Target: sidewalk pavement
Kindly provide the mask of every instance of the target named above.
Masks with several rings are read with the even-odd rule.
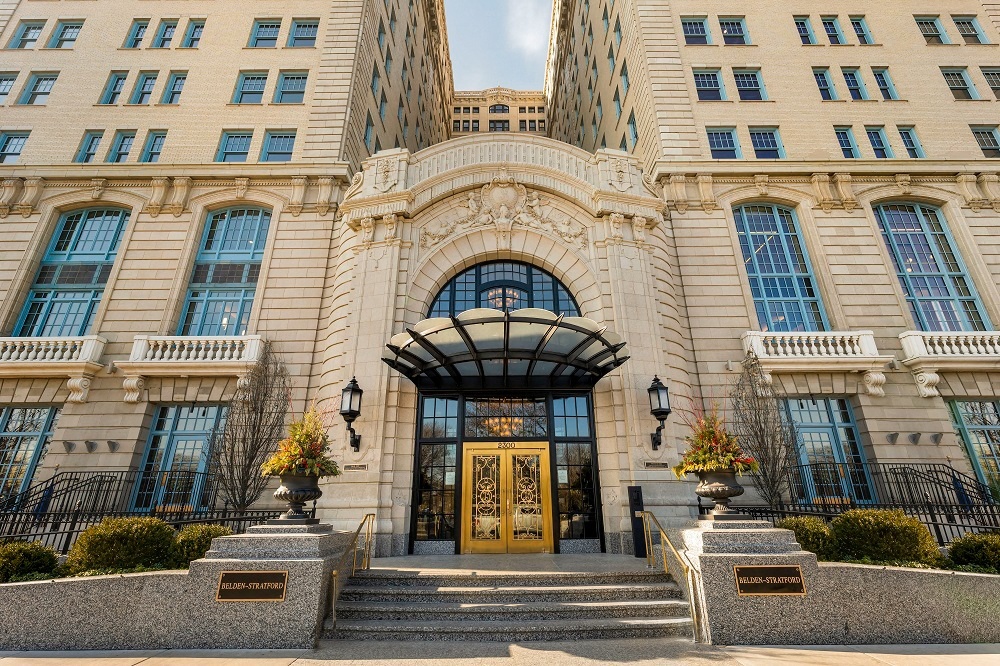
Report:
[[[0,652],[0,666],[135,666],[370,666],[581,666],[595,664],[626,664],[636,666],[659,664],[677,664],[692,666],[1000,666],[1000,645],[813,646],[791,647],[728,647],[697,645],[685,639],[671,638],[510,644],[482,642],[389,642],[323,641],[316,650],[215,651],[161,650],[117,652]]]

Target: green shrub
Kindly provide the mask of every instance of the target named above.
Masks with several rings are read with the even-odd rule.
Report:
[[[957,565],[969,565],[996,570],[1000,570],[1000,533],[970,533],[955,540],[950,544],[949,551],[950,559]]]
[[[191,561],[203,558],[211,546],[212,540],[217,537],[228,536],[233,533],[230,529],[222,525],[206,524],[188,525],[177,534],[174,564],[182,569],[188,567]]]
[[[58,564],[58,557],[53,549],[39,542],[10,542],[0,544],[0,583],[10,582],[14,579],[36,574],[52,575]]]
[[[973,573],[977,573],[995,575],[1000,575],[1000,571],[991,567],[985,567],[977,565],[956,565],[958,564],[947,567],[956,571]]]
[[[774,524],[778,528],[788,529],[794,532],[796,540],[804,550],[815,553],[820,560],[830,560],[836,558],[835,544],[831,528],[826,522],[819,518],[811,516],[785,518]]]
[[[909,517],[899,510],[855,509],[841,514],[832,521],[831,526],[839,558],[845,560],[868,560],[879,563],[890,562],[916,562],[936,566],[943,561],[935,540],[926,527],[918,519]]]
[[[170,525],[156,518],[144,517],[140,518],[115,518],[107,519],[81,533],[68,555],[66,567],[69,573],[100,569],[133,569],[137,567],[162,567],[171,565],[175,547],[176,532]]]

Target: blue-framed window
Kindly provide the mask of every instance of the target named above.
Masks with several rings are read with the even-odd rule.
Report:
[[[616,19],[614,30],[615,46],[620,47],[623,35],[621,24],[619,19]]]
[[[893,157],[893,153],[885,134],[883,127],[872,127],[870,126],[865,128],[866,134],[868,138],[874,154],[877,159],[889,159]]]
[[[777,128],[755,127],[750,127],[749,130],[751,141],[757,159],[781,159],[785,157],[784,150],[780,137],[780,134]]]
[[[162,104],[178,104],[187,78],[187,71],[181,72],[171,72],[164,90],[161,100]]]
[[[834,127],[836,139],[844,157],[850,159],[860,159],[860,154],[855,141],[852,128],[850,126]]]
[[[712,101],[725,99],[725,90],[721,78],[720,70],[716,69],[704,70],[695,69],[693,72],[694,81],[698,99]]]
[[[385,46],[387,34],[385,29],[384,24],[380,18],[378,31],[377,35],[377,39],[379,46],[379,51],[383,50]]]
[[[58,77],[58,73],[32,73],[29,78],[27,83],[18,102],[21,105],[45,105]]]
[[[115,208],[93,208],[62,214],[15,329],[17,337],[50,337],[88,335],[113,265],[121,237],[130,215],[129,211]]]
[[[112,72],[106,84],[100,100],[100,104],[109,105],[117,104],[121,97],[127,77],[127,72]]]
[[[295,130],[271,130],[265,134],[260,161],[265,162],[282,162],[291,161],[296,137]]]
[[[90,130],[85,133],[73,162],[80,163],[92,163],[96,157],[104,132],[103,130]]]
[[[969,78],[966,68],[963,67],[959,68],[941,68],[942,74],[948,86],[956,100],[975,100],[980,98],[975,86]]]
[[[39,407],[0,407],[0,499],[10,498],[29,488],[39,463],[45,455],[60,412],[57,407]]]
[[[628,134],[632,148],[634,149],[638,141],[638,133],[637,124],[634,113],[631,113],[627,122]]]
[[[377,96],[380,88],[380,76],[377,64],[373,67],[373,71],[371,81],[370,88],[372,92],[373,96]]]
[[[160,23],[156,34],[152,43],[151,48],[165,49],[170,48],[173,39],[175,35],[178,23],[177,20],[172,20],[163,19]]]
[[[994,68],[981,67],[981,71],[996,99],[1000,100],[1000,69]]]
[[[249,154],[249,150],[252,139],[252,131],[228,131],[223,133],[220,142],[219,150],[216,156],[216,162],[246,162]]]
[[[159,405],[157,409],[132,498],[133,508],[141,510],[192,510],[207,509],[211,492],[207,475],[212,434],[224,424],[226,408],[220,405],[189,405]]]
[[[379,104],[379,113],[380,119],[384,122],[386,117],[388,101],[383,91]],[[465,121],[466,125],[468,125],[468,121]]]
[[[925,156],[922,146],[919,141],[915,128],[911,126],[899,126],[897,127],[902,143],[910,158],[924,158]]]
[[[745,20],[742,18],[728,18],[720,17],[719,21],[720,27],[723,37],[723,43],[727,45],[742,45],[749,44],[750,42],[746,28]]]
[[[12,49],[29,49],[34,48],[40,38],[46,21],[22,21],[19,25],[8,47]]]
[[[821,331],[827,329],[826,315],[814,279],[808,254],[800,239],[798,224],[794,214],[790,209],[770,204],[754,204],[737,207],[733,209],[740,244],[761,331]]]
[[[630,79],[627,64],[623,59],[622,69],[621,67],[620,75],[622,94],[627,96],[627,94],[630,84]]]
[[[133,21],[123,47],[129,49],[135,49],[140,48],[148,29],[149,20],[136,20]]]
[[[178,331],[178,335],[204,335],[213,336],[246,335],[271,219],[271,211],[260,208],[230,208],[210,214],[192,276]]]
[[[387,50],[386,55],[384,61],[384,65],[387,77],[391,75],[393,63],[393,59],[391,51]]]
[[[191,19],[188,24],[182,44],[182,48],[199,48],[205,25],[205,20],[197,20]]]
[[[952,16],[953,21],[961,37],[966,44],[983,44],[988,43],[984,33],[979,24],[978,19],[974,16]]]
[[[996,499],[1000,501],[1000,401],[950,401],[952,419],[963,440],[975,473],[979,480],[991,488]]]
[[[276,48],[281,25],[281,20],[259,20],[254,23],[251,35],[249,46],[255,48]]]
[[[369,152],[372,152],[372,142],[374,135],[374,124],[370,114],[367,114],[366,123],[364,133],[364,143]],[[491,121],[492,126],[493,121]]]
[[[888,69],[884,67],[873,67],[872,72],[878,87],[881,95],[884,100],[894,100],[898,99],[898,95]]]
[[[0,132],[0,163],[16,163],[19,158],[29,136],[30,132]]]
[[[83,21],[60,21],[54,30],[48,44],[48,48],[71,49],[78,38],[83,26]]]
[[[144,146],[139,161],[143,163],[154,163],[159,162],[165,142],[167,134],[167,130],[152,130],[148,132]]]
[[[1000,128],[996,125],[992,126],[969,126],[977,142],[985,157],[990,158],[1000,158]]]
[[[892,258],[894,266],[906,297],[910,313],[919,329],[925,331],[969,331],[989,330],[990,323],[960,255],[956,250],[940,211],[932,206],[902,202],[882,204],[874,207],[884,241]]]
[[[13,88],[17,78],[17,72],[4,72],[0,74],[0,104],[4,104]]]
[[[820,18],[825,32],[831,45],[843,45],[845,41],[840,27],[839,20],[836,16],[824,16]]]
[[[831,80],[828,68],[813,68],[813,75],[818,87],[822,100],[826,101],[837,100],[836,90]]]
[[[867,100],[868,96],[867,91],[861,76],[859,68],[849,67],[843,67],[842,72],[848,90],[850,95],[853,100]]]
[[[605,35],[608,33],[610,24],[610,19],[607,6],[605,8],[602,17],[602,23]]]
[[[797,32],[803,45],[813,45],[817,43],[812,29],[810,18],[807,16],[795,16],[794,21]]]
[[[858,39],[860,45],[871,45],[873,41],[871,34],[864,16],[850,16],[850,22]]]
[[[620,119],[622,111],[622,106],[620,92],[616,87],[615,93],[613,97],[613,103],[615,110],[616,115],[616,119]]]
[[[304,102],[304,98],[308,77],[308,72],[297,72],[281,72],[278,81],[275,91],[275,103],[291,104]]]
[[[943,29],[937,16],[915,16],[914,18],[917,25],[927,44],[945,44],[950,43],[947,34]]]
[[[711,36],[706,18],[682,18],[682,30],[686,44],[707,44],[711,43]]]
[[[733,75],[740,100],[745,101],[759,101],[767,99],[765,89],[762,80],[760,70],[756,69],[733,69]]]
[[[735,129],[731,128],[706,128],[707,137],[712,159],[740,159],[741,153],[739,144]]]
[[[135,140],[136,134],[135,130],[121,130],[116,132],[112,146],[106,158],[106,162],[113,163],[123,163],[127,161],[131,150]]]
[[[614,46],[609,46],[607,57],[608,64],[609,68],[609,71],[615,71],[616,63],[614,51]]]
[[[798,454],[802,473],[793,476],[797,499],[813,503],[818,501],[865,504],[875,500],[863,450],[852,410],[847,400],[840,398],[810,398],[788,398],[784,402],[790,420],[795,426],[798,443]]]
[[[520,262],[503,261],[478,264],[454,277],[438,292],[428,313],[428,317],[444,317],[455,316],[473,308],[489,308],[507,311],[529,308],[538,308],[572,317],[579,316],[579,308],[569,292],[558,279],[542,269]]]
[[[263,102],[264,92],[267,83],[268,75],[267,71],[253,71],[251,72],[240,72],[233,100],[234,104],[259,104]]]
[[[130,104],[149,104],[152,99],[154,90],[158,77],[158,72],[140,72],[138,77],[131,97],[129,101]]]

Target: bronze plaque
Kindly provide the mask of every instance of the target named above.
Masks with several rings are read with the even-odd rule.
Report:
[[[806,591],[800,565],[768,565],[766,566],[734,566],[734,572],[739,596],[772,595],[783,595],[804,596]]]
[[[220,575],[216,600],[228,602],[260,601],[269,602],[283,602],[285,598],[288,573],[287,571],[222,571]]]

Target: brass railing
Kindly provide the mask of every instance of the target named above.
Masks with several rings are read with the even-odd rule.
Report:
[[[357,569],[368,570],[370,566],[374,540],[373,536],[375,524],[375,513],[368,513],[363,519],[354,533],[349,545],[341,557],[331,574],[331,582],[328,614],[333,615],[335,611],[335,605],[345,581],[356,573]],[[364,544],[362,550],[361,567],[358,566],[358,540],[363,529],[365,531]],[[352,558],[350,564],[350,574],[347,574],[348,557]]]
[[[660,540],[660,548],[664,571],[667,575],[671,575],[668,564],[666,548],[668,547],[680,565],[683,575],[683,585],[687,587],[688,603],[694,630],[694,635],[696,642],[701,642],[702,638],[696,605],[697,599],[697,586],[692,573],[692,569],[687,560],[675,547],[664,529],[655,516],[649,511],[635,512],[642,517],[646,547],[647,567],[651,569],[656,568],[656,556],[652,541],[652,529],[654,525],[659,534]]]

